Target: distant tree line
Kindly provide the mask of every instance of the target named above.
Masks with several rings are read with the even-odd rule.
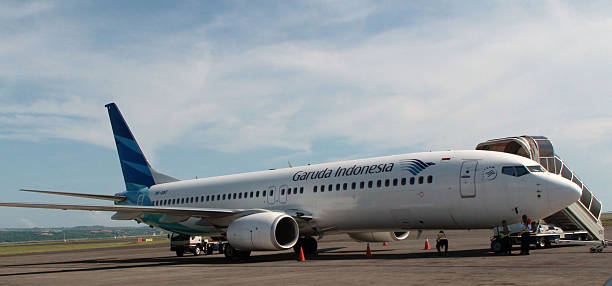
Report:
[[[128,236],[150,236],[162,233],[162,231],[145,227],[76,227],[74,228],[46,228],[20,229],[0,230],[0,243],[13,242],[38,241],[43,241],[81,239],[110,238]],[[167,232],[163,232],[164,236]]]

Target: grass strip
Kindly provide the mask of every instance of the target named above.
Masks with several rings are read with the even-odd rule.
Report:
[[[79,250],[86,249],[95,249],[116,247],[139,246],[155,245],[164,243],[169,245],[169,240],[155,240],[151,242],[137,242],[133,240],[128,241],[124,240],[119,241],[107,240],[108,241],[103,241],[84,243],[81,241],[76,241],[45,243],[39,243],[9,244],[0,246],[0,255],[9,255],[20,254],[37,253],[59,251]]]

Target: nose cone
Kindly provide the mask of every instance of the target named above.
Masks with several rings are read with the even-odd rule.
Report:
[[[548,182],[549,190],[549,206],[556,210],[560,210],[566,207],[579,200],[582,194],[582,189],[576,184],[560,176],[556,175],[551,175],[551,181]]]

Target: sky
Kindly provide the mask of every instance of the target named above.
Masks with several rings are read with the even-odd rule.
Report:
[[[286,167],[289,161],[295,165],[424,151],[471,149],[487,139],[521,135],[545,135],[552,140],[556,151],[603,202],[603,210],[612,210],[612,192],[606,182],[612,160],[612,3],[606,1],[315,1],[17,1],[0,1],[0,160],[0,202],[93,203],[89,200],[19,192],[20,187],[104,194],[114,194],[125,189],[105,106],[109,102],[117,103],[147,157],[157,170],[184,179]],[[93,225],[136,226],[135,222],[110,221],[112,213],[8,208],[0,208],[0,227],[39,227]]]

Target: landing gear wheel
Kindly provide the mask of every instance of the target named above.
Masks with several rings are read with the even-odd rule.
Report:
[[[183,257],[184,253],[182,250],[176,250],[176,253],[177,257]]]
[[[312,237],[305,237],[302,242],[302,246],[304,253],[308,254],[312,254],[317,255],[318,247],[318,242]]]
[[[237,252],[235,248],[228,244],[224,247],[224,254],[227,259],[230,259],[236,256],[236,252]]]
[[[194,256],[199,256],[201,254],[201,250],[200,246],[196,246],[193,251],[192,254],[193,252]]]
[[[546,239],[541,238],[536,241],[536,248],[541,249],[546,247]]]
[[[500,240],[498,239],[496,239],[491,242],[491,249],[494,253],[498,254],[502,252],[503,246]]]

